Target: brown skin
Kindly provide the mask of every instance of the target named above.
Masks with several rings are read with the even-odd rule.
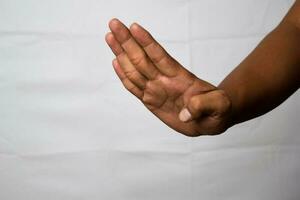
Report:
[[[300,13],[298,0],[279,26],[265,38],[251,54],[217,87],[197,77],[186,69],[166,52],[145,29],[135,23],[128,28],[117,19],[111,20],[109,24],[111,32],[106,35],[106,41],[116,56],[113,66],[126,89],[136,96],[150,111],[171,128],[187,136],[194,137],[202,135],[213,135],[220,134],[235,124],[260,115],[272,109],[278,105],[299,88],[300,73]],[[189,111],[188,119],[182,117],[183,110]]]
[[[218,88],[225,90],[228,95],[233,103],[233,113],[234,118],[232,123],[236,124],[261,115],[271,110],[280,104],[298,89],[300,85],[300,1],[298,0],[291,9],[287,15],[277,27],[268,35],[264,39],[248,57],[222,81]]]

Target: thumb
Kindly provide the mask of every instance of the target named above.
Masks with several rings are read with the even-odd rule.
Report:
[[[204,115],[208,115],[212,116],[221,115],[223,114],[230,108],[231,104],[229,99],[223,90],[215,90],[209,92],[193,96],[192,96],[188,102],[187,106],[183,108],[179,114],[179,119],[183,122],[188,122],[192,120],[196,119]]]

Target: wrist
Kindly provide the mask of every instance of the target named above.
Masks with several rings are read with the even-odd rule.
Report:
[[[219,90],[223,91],[223,93],[229,103],[230,106],[229,107],[225,118],[224,119],[224,125],[226,129],[227,129],[237,124],[238,123],[237,116],[237,100],[234,99],[237,99],[237,95],[236,93],[237,91],[228,90],[220,84],[218,87]]]

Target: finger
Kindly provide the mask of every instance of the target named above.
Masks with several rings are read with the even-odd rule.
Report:
[[[117,59],[118,61],[127,78],[130,80],[137,86],[142,90],[144,90],[146,86],[147,80],[139,71],[137,71],[135,67],[134,67],[125,53],[123,53],[119,55],[118,54]]]
[[[169,55],[165,50],[151,35],[151,34],[142,27],[136,23],[135,23],[130,27],[130,31],[132,35],[135,39],[144,49],[148,56],[151,60],[156,66],[158,68],[160,72],[168,76],[175,76],[180,68],[178,62]]]
[[[110,32],[106,34],[105,39],[107,43],[113,52],[116,56],[120,55],[123,51],[123,50],[120,44],[116,40],[111,32]]]
[[[143,96],[143,91],[141,90],[128,79],[120,66],[120,65],[117,60],[118,59],[114,59],[113,62],[113,66],[116,73],[120,79],[126,89],[134,95],[141,100]]]
[[[117,41],[112,33],[108,33],[106,36],[106,41],[116,56],[121,67],[124,72],[129,79],[136,85],[141,89],[144,89],[146,84],[146,78],[136,70],[136,69],[132,64],[128,58],[126,53],[124,51],[119,42]]]
[[[139,72],[149,79],[151,80],[155,79],[155,78],[158,74],[159,73],[155,66],[150,61],[147,57],[144,51],[135,40],[131,35],[130,32],[126,26],[117,19],[114,19],[110,21],[109,26],[116,39],[121,45],[124,50],[128,56],[129,59]]]
[[[229,108],[231,105],[230,106],[230,102],[223,91],[219,90],[213,90],[215,91],[208,92],[206,93],[193,96],[188,103],[187,107],[186,107],[181,111],[179,115],[179,119],[184,122],[187,122],[207,115],[210,116],[220,116],[225,113]]]

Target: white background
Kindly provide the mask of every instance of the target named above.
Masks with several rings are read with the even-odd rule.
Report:
[[[257,119],[235,126],[222,135],[213,137],[188,138],[175,132],[162,123],[128,92],[123,87],[111,67],[112,54],[104,41],[108,20],[116,16],[127,24],[137,21],[151,31],[173,56],[199,77],[216,85],[247,56],[263,37],[277,25],[293,3],[292,0],[150,0],[118,0],[50,0],[46,1],[34,0],[0,0],[0,200],[100,200],[168,199],[177,200],[187,199],[228,200],[298,200],[300,196],[300,141],[299,128],[300,97],[298,92],[273,111]]]

